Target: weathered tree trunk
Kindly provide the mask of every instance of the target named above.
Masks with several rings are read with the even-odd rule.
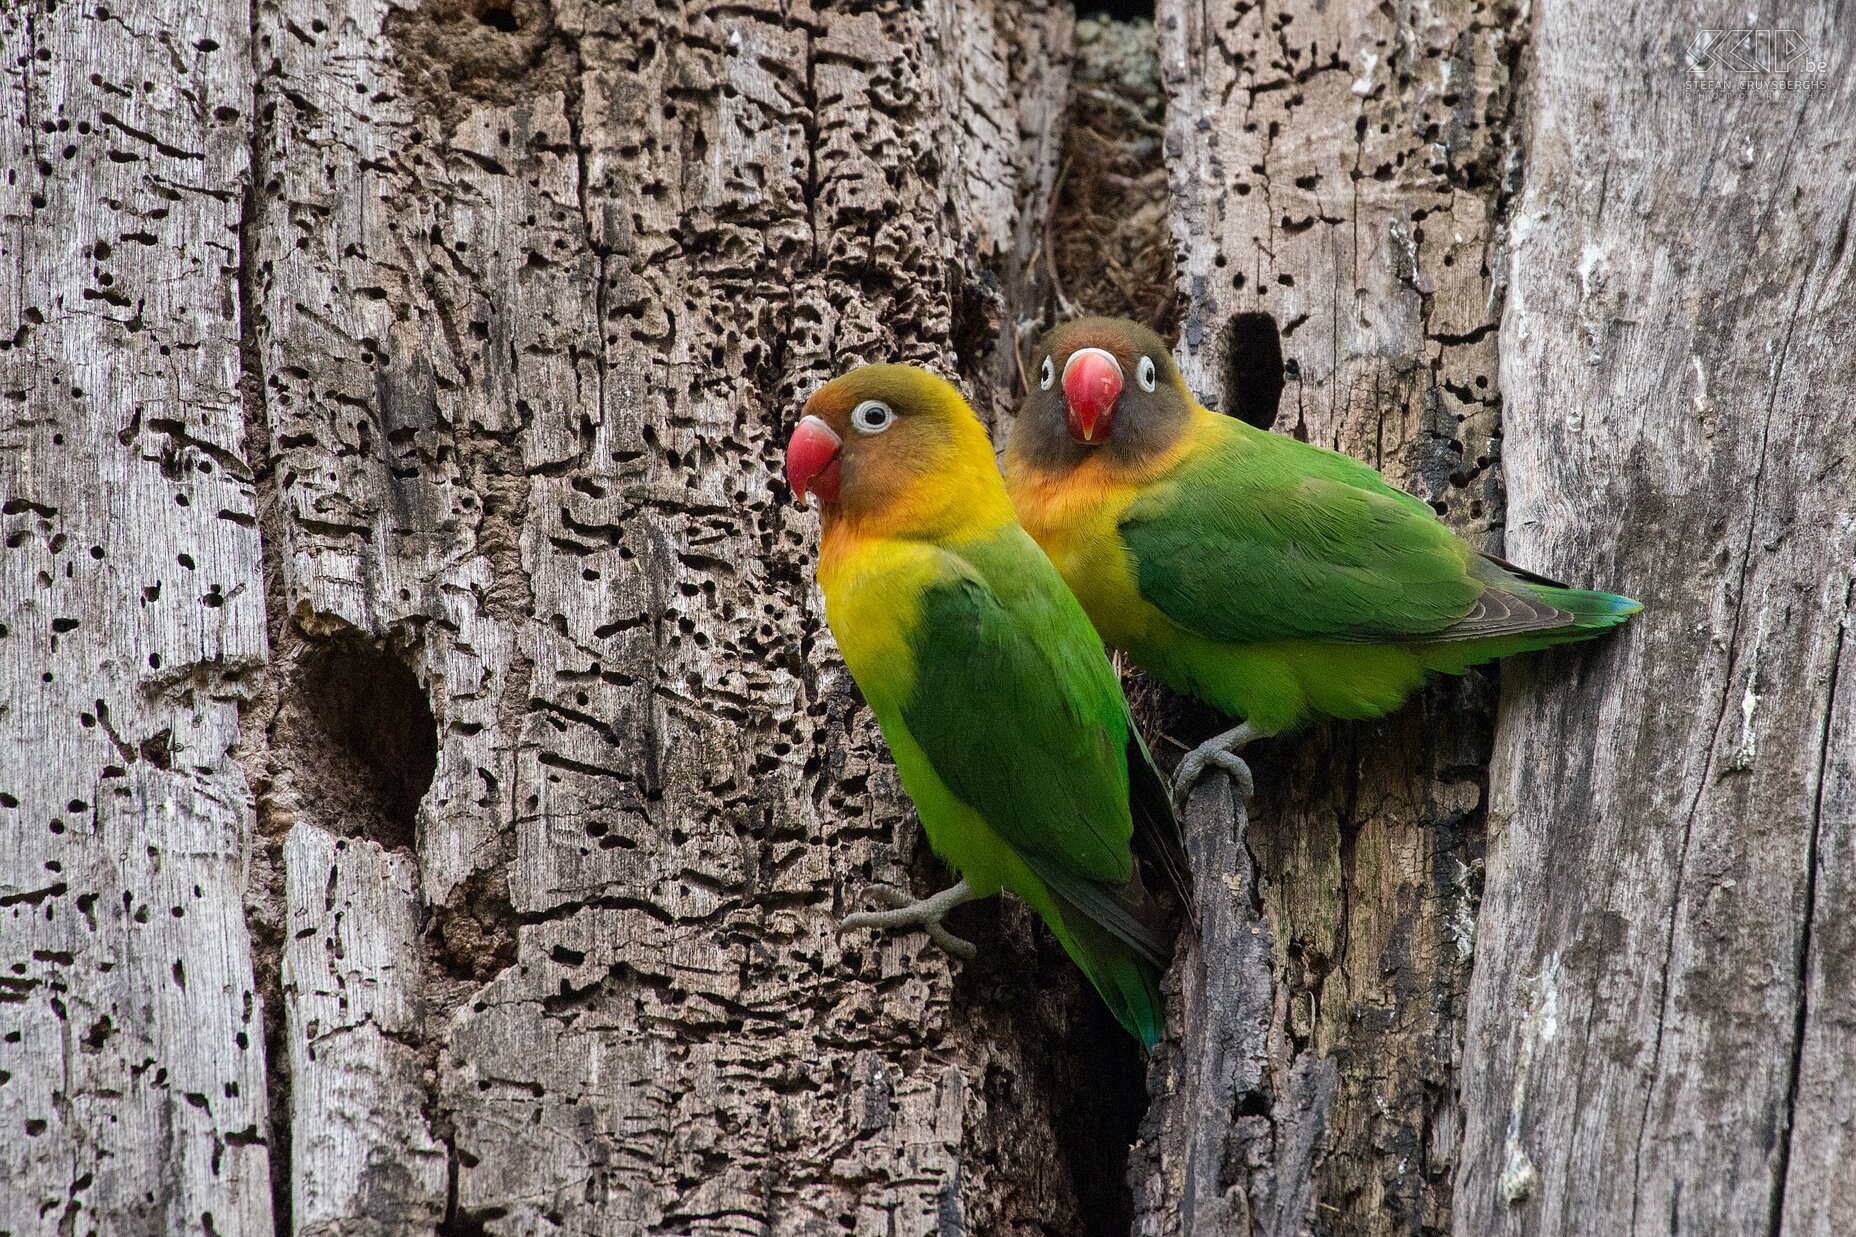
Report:
[[[257,1232],[271,1224],[262,1015],[242,906],[254,813],[236,760],[240,697],[266,657],[260,551],[239,387],[241,335],[237,288],[251,98],[245,12],[218,6],[178,6],[164,15],[69,4],[9,6],[0,15],[5,109],[0,204],[0,438],[0,729],[0,1229],[14,1233]]]
[[[963,979],[918,937],[835,936],[833,921],[871,880],[911,881],[917,832],[873,727],[831,651],[809,576],[811,522],[771,481],[797,398],[847,359],[907,356],[963,377],[989,415],[1004,406],[1023,270],[1053,183],[1071,18],[1067,8],[960,2],[832,15],[794,7],[454,3],[42,4],[8,8],[7,313],[7,725],[25,741],[6,773],[3,1228],[258,1233],[1012,1230],[1047,1223],[1070,1230],[1119,1161],[1095,1164],[1077,1058],[1047,1049],[1088,1008],[1058,954],[1037,955],[1023,914],[990,912],[1020,947]]]
[[[870,1232],[970,1221],[1007,1230],[1074,1192],[1030,1035],[996,1035],[954,991],[953,970],[918,938],[835,937],[832,922],[872,878],[908,882],[913,825],[873,728],[832,655],[809,578],[810,521],[770,482],[797,398],[849,357],[909,356],[963,375],[988,399],[1028,228],[1051,183],[1066,11],[953,3],[854,16],[734,6],[422,5],[353,0],[315,26],[292,3],[259,4],[249,337],[270,446],[266,529],[274,547],[273,690],[246,715],[262,829],[283,842],[282,970],[291,1220],[297,1232],[348,1231],[360,1215],[497,1232],[775,1229]],[[329,810],[313,722],[329,665],[381,691],[386,659],[412,667],[438,727],[435,775],[416,818]]]
[[[1849,640],[1856,559],[1856,300],[1849,243],[1856,148],[1856,27],[1807,6],[1780,6],[1768,24],[1793,30],[1819,69],[1815,88],[1705,89],[1689,80],[1681,57],[1698,35],[1683,19],[1584,1],[1541,9],[1523,115],[1528,180],[1511,216],[1511,305],[1502,329],[1513,554],[1541,570],[1637,589],[1648,609],[1631,639],[1517,666],[1506,687],[1491,777],[1491,856],[1470,1008],[1458,1225],[1475,1233],[1840,1233],[1852,1224],[1851,1108],[1856,1104],[1856,947],[1850,913],[1856,838],[1856,641]]]
[[[1039,0],[939,0],[851,9],[570,0],[29,0],[0,10],[6,104],[0,206],[0,458],[0,1234],[1055,1233],[1836,1233],[1849,1156],[1856,759],[1847,644],[1856,520],[1848,186],[1856,155],[1851,30],[1791,15],[1826,87],[1728,94],[1693,87],[1684,22],[1573,0],[1538,5],[1158,4],[1163,133],[1143,36],[1092,24],[1071,93],[1072,12]],[[1014,345],[1056,306],[1179,321],[1181,365],[1209,403],[1378,465],[1478,544],[1550,575],[1639,595],[1649,608],[1622,636],[1503,671],[1439,684],[1401,714],[1260,744],[1249,813],[1213,778],[1186,813],[1203,921],[1175,968],[1174,1034],[1147,1068],[1023,908],[999,900],[959,912],[983,957],[955,966],[917,937],[833,932],[866,883],[939,880],[872,722],[835,656],[810,576],[813,524],[776,478],[781,442],[806,391],[853,360],[911,358],[957,378],[1000,426],[1015,390]],[[1216,717],[1143,688],[1136,699],[1161,751],[1209,732]]]
[[[1162,5],[1159,19],[1186,312],[1179,352],[1196,384],[1231,411],[1375,462],[1486,548],[1568,581],[1636,593],[1649,609],[1622,637],[1512,665],[1490,760],[1489,699],[1476,678],[1440,686],[1396,718],[1260,748],[1250,823],[1202,790],[1189,820],[1208,927],[1181,969],[1180,1042],[1161,1057],[1135,1173],[1145,1232],[1830,1233],[1845,1226],[1855,1051],[1839,1011],[1856,998],[1843,922],[1856,737],[1846,688],[1856,428],[1850,409],[1849,169],[1856,164],[1851,29],[1789,11],[1782,20],[1822,68],[1805,91],[1727,71],[1733,90],[1699,88],[1683,58],[1702,31],[1679,20],[1581,2],[1539,5],[1534,21],[1489,6]],[[1277,331],[1288,378],[1282,409],[1256,390]],[[1492,845],[1488,901],[1476,912],[1484,816]]]
[[[1186,307],[1177,351],[1189,382],[1226,412],[1373,463],[1483,549],[1502,550],[1496,333],[1502,310],[1497,224],[1504,199],[1519,14],[1473,2],[1415,9],[1356,2],[1260,7],[1234,0],[1219,5],[1160,4],[1161,69],[1171,97],[1167,141]],[[1149,1232],[1411,1233],[1446,1229],[1458,1124],[1459,1046],[1480,870],[1492,693],[1483,674],[1435,685],[1410,707],[1383,722],[1338,724],[1252,748],[1259,789],[1243,845],[1232,846],[1197,804],[1191,823],[1203,896],[1231,901],[1232,933],[1204,939],[1205,990],[1185,1018],[1180,1055],[1161,1062],[1138,1182]]]

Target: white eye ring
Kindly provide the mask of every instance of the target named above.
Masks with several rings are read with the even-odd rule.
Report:
[[[1156,369],[1154,361],[1149,356],[1144,356],[1140,359],[1137,369],[1137,380],[1143,390],[1151,393],[1155,390],[1156,382]]]
[[[1040,389],[1048,391],[1052,388],[1055,380],[1055,372],[1052,359],[1047,355],[1043,361],[1040,374]]]
[[[866,400],[855,407],[851,414],[851,422],[858,431],[865,434],[875,434],[883,432],[893,424],[896,416],[890,406],[879,400]]]

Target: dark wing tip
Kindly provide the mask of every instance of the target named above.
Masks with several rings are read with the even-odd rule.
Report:
[[[1411,639],[1406,643],[1419,644],[1453,642],[1567,627],[1576,623],[1580,616],[1539,599],[1490,587],[1477,600],[1468,613],[1451,626],[1425,636]]]
[[[1480,557],[1527,583],[1554,588],[1568,588],[1565,583],[1521,567],[1497,555],[1478,551]]]
[[[1134,826],[1132,842],[1137,861],[1147,862],[1177,899],[1190,929],[1197,933],[1197,911],[1181,828],[1174,811],[1169,786],[1154,764],[1145,745],[1131,725],[1127,753],[1129,776],[1130,806]]]

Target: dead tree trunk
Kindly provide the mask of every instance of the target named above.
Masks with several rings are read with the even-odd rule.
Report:
[[[1684,20],[1584,2],[1536,5],[1532,22],[1499,6],[1162,5],[1159,20],[1185,312],[1179,352],[1198,386],[1227,409],[1377,463],[1483,546],[1553,576],[1637,594],[1649,609],[1622,638],[1511,666],[1490,762],[1489,697],[1475,679],[1441,686],[1398,717],[1263,749],[1249,824],[1203,790],[1189,819],[1208,928],[1181,968],[1180,1042],[1160,1058],[1135,1175],[1146,1233],[1834,1233],[1849,1189],[1851,935],[1844,929],[1855,738],[1848,688],[1856,422],[1849,410],[1851,312],[1848,175],[1856,136],[1851,29],[1789,7],[1765,32],[1728,36],[1699,84],[1685,57],[1704,33]],[[1256,388],[1279,334],[1287,381],[1281,410]],[[1802,49],[1788,83],[1764,48]],[[1487,899],[1477,914],[1485,818],[1490,850]]]
[[[266,657],[260,547],[240,399],[239,236],[251,101],[243,11],[176,6],[169,14],[33,4],[0,12],[5,108],[0,206],[0,503],[0,728],[0,1181],[0,1228],[13,1232],[259,1232],[270,1225],[262,1020],[242,906],[253,814],[237,761],[238,701]]]
[[[1697,83],[1682,64],[1699,33],[1675,17],[1584,2],[1540,9],[1521,131],[1528,150],[1526,184],[1511,213],[1511,304],[1502,328],[1512,553],[1546,572],[1629,584],[1648,606],[1639,631],[1611,648],[1544,658],[1507,680],[1491,778],[1491,856],[1470,1008],[1457,1221],[1463,1231],[1826,1234],[1848,1230],[1856,1044],[1848,1031],[1856,981],[1850,912],[1856,818],[1856,641],[1850,640],[1856,497],[1850,168],[1856,167],[1856,28],[1805,6],[1781,6],[1770,25],[1794,30],[1803,58],[1746,81],[1721,49]]]
[[[23,742],[6,770],[0,1230],[347,1233],[1080,1230],[1079,1212],[1120,1161],[1093,1162],[1076,1058],[1047,1050],[1086,1009],[1058,954],[1038,955],[1023,915],[986,911],[1022,948],[962,977],[918,938],[835,937],[834,920],[870,880],[911,880],[917,832],[874,729],[831,650],[810,580],[810,521],[771,480],[797,398],[847,360],[909,357],[961,377],[990,415],[1006,400],[1022,273],[1053,183],[1070,10],[965,1],[839,14],[793,6],[340,1],[44,3],[7,8],[6,312],[6,724]]]
[[[1499,553],[1502,533],[1496,333],[1503,306],[1498,228],[1512,156],[1513,69],[1525,32],[1514,9],[1471,2],[1417,10],[1356,2],[1262,6],[1160,4],[1160,69],[1169,90],[1168,152],[1186,306],[1177,350],[1189,383],[1229,414],[1364,459],[1431,504],[1471,542]],[[1457,1136],[1459,1049],[1482,858],[1484,791],[1494,695],[1481,673],[1437,686],[1383,722],[1340,724],[1256,746],[1251,756],[1260,791],[1236,846],[1197,803],[1191,824],[1203,897],[1230,903],[1226,938],[1210,932],[1181,979],[1195,994],[1177,1057],[1162,1060],[1137,1179],[1149,1232],[1410,1233],[1446,1230]]]
[[[1702,91],[1683,60],[1698,31],[1613,4],[1159,3],[1157,72],[1140,34],[1092,24],[1071,92],[1072,11],[1035,0],[946,0],[852,9],[602,0],[24,0],[1,10],[0,461],[0,1233],[871,1234],[1835,1233],[1851,1180],[1851,862],[1856,753],[1847,634],[1855,573],[1848,173],[1856,164],[1855,38],[1817,13],[1777,19],[1826,67],[1811,90]],[[809,573],[813,525],[776,480],[780,443],[805,392],[852,360],[912,358],[956,377],[998,424],[1015,393],[1014,341],[1052,305],[1179,322],[1181,365],[1210,403],[1380,466],[1480,545],[1553,575],[1637,594],[1650,608],[1622,638],[1505,670],[1438,685],[1402,714],[1264,744],[1249,814],[1214,780],[1187,812],[1204,925],[1176,968],[1174,1034],[1147,1071],[1042,930],[1009,901],[960,911],[986,952],[956,967],[918,938],[834,934],[864,884],[938,879],[872,722],[834,654]],[[1198,739],[1217,719],[1143,691],[1155,738]]]

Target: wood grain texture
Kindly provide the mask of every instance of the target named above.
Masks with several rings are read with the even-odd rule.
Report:
[[[366,839],[339,838],[311,823],[294,825],[282,851],[289,913],[280,981],[287,1003],[293,1179],[292,1231],[301,1234],[431,1231],[445,1216],[448,1154],[422,1117],[424,1062],[418,1048],[423,994],[416,865],[411,856]]]
[[[1512,72],[1526,29],[1512,6],[1475,3],[1160,4],[1161,69],[1170,95],[1167,143],[1185,308],[1177,354],[1192,389],[1222,410],[1364,460],[1431,504],[1472,543],[1500,551],[1502,524],[1496,337],[1503,299],[1498,224],[1509,169]],[[1273,1127],[1262,1152],[1225,1158],[1218,1188],[1250,1199],[1240,1232],[1416,1233],[1446,1231],[1459,1118],[1453,1098],[1480,871],[1483,783],[1494,697],[1485,677],[1443,682],[1383,722],[1334,724],[1256,746],[1249,754],[1260,785],[1247,832],[1262,933],[1269,941],[1267,1069],[1249,1097],[1222,1119]],[[1212,994],[1188,1019],[1245,1024],[1259,1015],[1253,983]],[[1151,1232],[1203,1231],[1177,1195],[1151,1201]],[[1162,1104],[1205,1105],[1193,1083]],[[1163,1139],[1162,1161],[1180,1153]]]
[[[1331,1062],[1305,1061],[1295,1094],[1278,1102],[1272,1073],[1272,935],[1257,889],[1256,867],[1244,839],[1249,820],[1228,779],[1214,775],[1194,791],[1183,819],[1200,915],[1198,937],[1189,940],[1171,975],[1173,1035],[1157,1049],[1149,1072],[1150,1104],[1130,1170],[1137,1211],[1136,1233],[1187,1232],[1296,1232],[1310,1205],[1312,1158],[1321,1138],[1336,1076]]]
[[[1856,89],[1849,27],[1805,6],[1780,6],[1758,20],[1794,30],[1825,68],[1818,89],[1774,89],[1770,78],[1709,91],[1693,82],[1683,58],[1698,33],[1684,17],[1586,3],[1541,6],[1523,116],[1529,172],[1512,221],[1512,287],[1502,335],[1512,553],[1555,575],[1613,583],[1647,603],[1624,640],[1547,659],[1507,678],[1492,780],[1491,849],[1471,1005],[1456,1222],[1475,1233],[1829,1233],[1848,1227],[1849,975],[1848,959],[1851,547],[1856,491],[1852,481],[1850,171],[1856,164]]]
[[[261,1018],[241,897],[252,812],[241,770],[231,758],[243,678],[264,659],[264,600],[238,390],[240,321],[235,285],[251,91],[245,16],[234,9],[132,1],[111,6],[27,2],[0,11],[0,516],[0,968],[0,1232],[270,1232]]]

